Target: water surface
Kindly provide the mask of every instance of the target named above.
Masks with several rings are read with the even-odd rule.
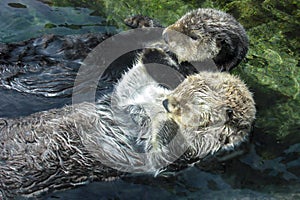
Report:
[[[197,167],[192,167],[179,173],[175,176],[154,178],[150,176],[132,176],[108,182],[99,182],[69,190],[49,194],[43,199],[152,199],[156,198],[163,199],[270,199],[300,199],[300,126],[289,127],[287,137],[277,138],[275,128],[279,120],[268,112],[275,106],[285,109],[286,103],[295,100],[277,92],[272,88],[254,84],[250,77],[245,77],[254,93],[258,111],[258,118],[267,121],[254,126],[253,136],[245,154],[224,162],[215,169],[208,171],[201,170]],[[119,28],[110,25],[105,20],[107,16],[95,16],[95,11],[84,7],[59,7],[51,6],[51,0],[48,4],[35,0],[0,0],[0,42],[5,43],[17,42],[46,34],[57,34],[61,35],[74,34],[81,34],[91,32],[117,32]],[[52,108],[57,108],[71,103],[70,96],[55,98],[51,98],[34,94],[26,94],[11,90],[0,88],[0,117],[14,117],[27,115],[31,113]],[[281,121],[296,120],[297,113],[291,113],[295,115]],[[275,133],[270,135],[270,130]],[[294,104],[288,107],[293,108]]]

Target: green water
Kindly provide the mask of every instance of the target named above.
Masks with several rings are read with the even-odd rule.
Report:
[[[226,163],[225,173],[207,173],[194,168],[175,177],[167,179],[125,180],[108,183],[96,183],[69,192],[55,194],[62,199],[66,199],[78,197],[87,198],[84,191],[89,191],[90,198],[119,198],[123,199],[128,195],[133,198],[144,194],[146,198],[204,198],[221,199],[223,193],[230,199],[246,197],[261,199],[270,199],[274,198],[283,199],[300,199],[300,76],[299,55],[300,51],[299,28],[299,13],[300,1],[280,1],[272,0],[260,1],[256,0],[198,1],[191,0],[179,1],[142,1],[132,0],[122,1],[88,0],[46,0],[42,1],[28,0],[0,0],[0,42],[10,42],[19,41],[46,34],[75,34],[91,32],[114,32],[125,30],[122,20],[130,15],[139,13],[156,18],[165,25],[172,23],[189,10],[199,7],[210,7],[217,8],[230,13],[245,26],[250,39],[250,48],[247,57],[233,73],[240,75],[250,88],[254,95],[258,112],[254,128],[252,141],[253,145],[247,154]]]

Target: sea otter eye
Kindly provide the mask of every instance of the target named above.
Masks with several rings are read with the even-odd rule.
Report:
[[[231,120],[233,116],[233,109],[232,108],[228,108],[226,111],[226,113],[229,121],[230,120]]]
[[[216,46],[221,49],[224,43],[224,40],[221,38],[217,38],[216,41]]]
[[[188,35],[191,39],[196,40],[198,40],[200,37],[196,34],[192,32],[193,33],[191,33]]]
[[[163,107],[164,107],[166,111],[170,113],[170,111],[168,107],[169,102],[168,99],[164,99],[166,100],[163,100],[162,105],[163,103]]]

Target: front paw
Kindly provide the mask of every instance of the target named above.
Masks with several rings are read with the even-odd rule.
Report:
[[[135,28],[155,27],[163,27],[158,21],[149,17],[141,15],[136,15],[129,17],[124,20],[124,23],[128,26],[134,29]]]

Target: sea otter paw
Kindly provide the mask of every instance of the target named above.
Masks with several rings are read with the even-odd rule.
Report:
[[[152,18],[146,16],[140,15],[135,15],[130,17],[129,17],[124,20],[124,23],[128,26],[134,29],[137,28],[154,27],[163,27],[158,21]]]

